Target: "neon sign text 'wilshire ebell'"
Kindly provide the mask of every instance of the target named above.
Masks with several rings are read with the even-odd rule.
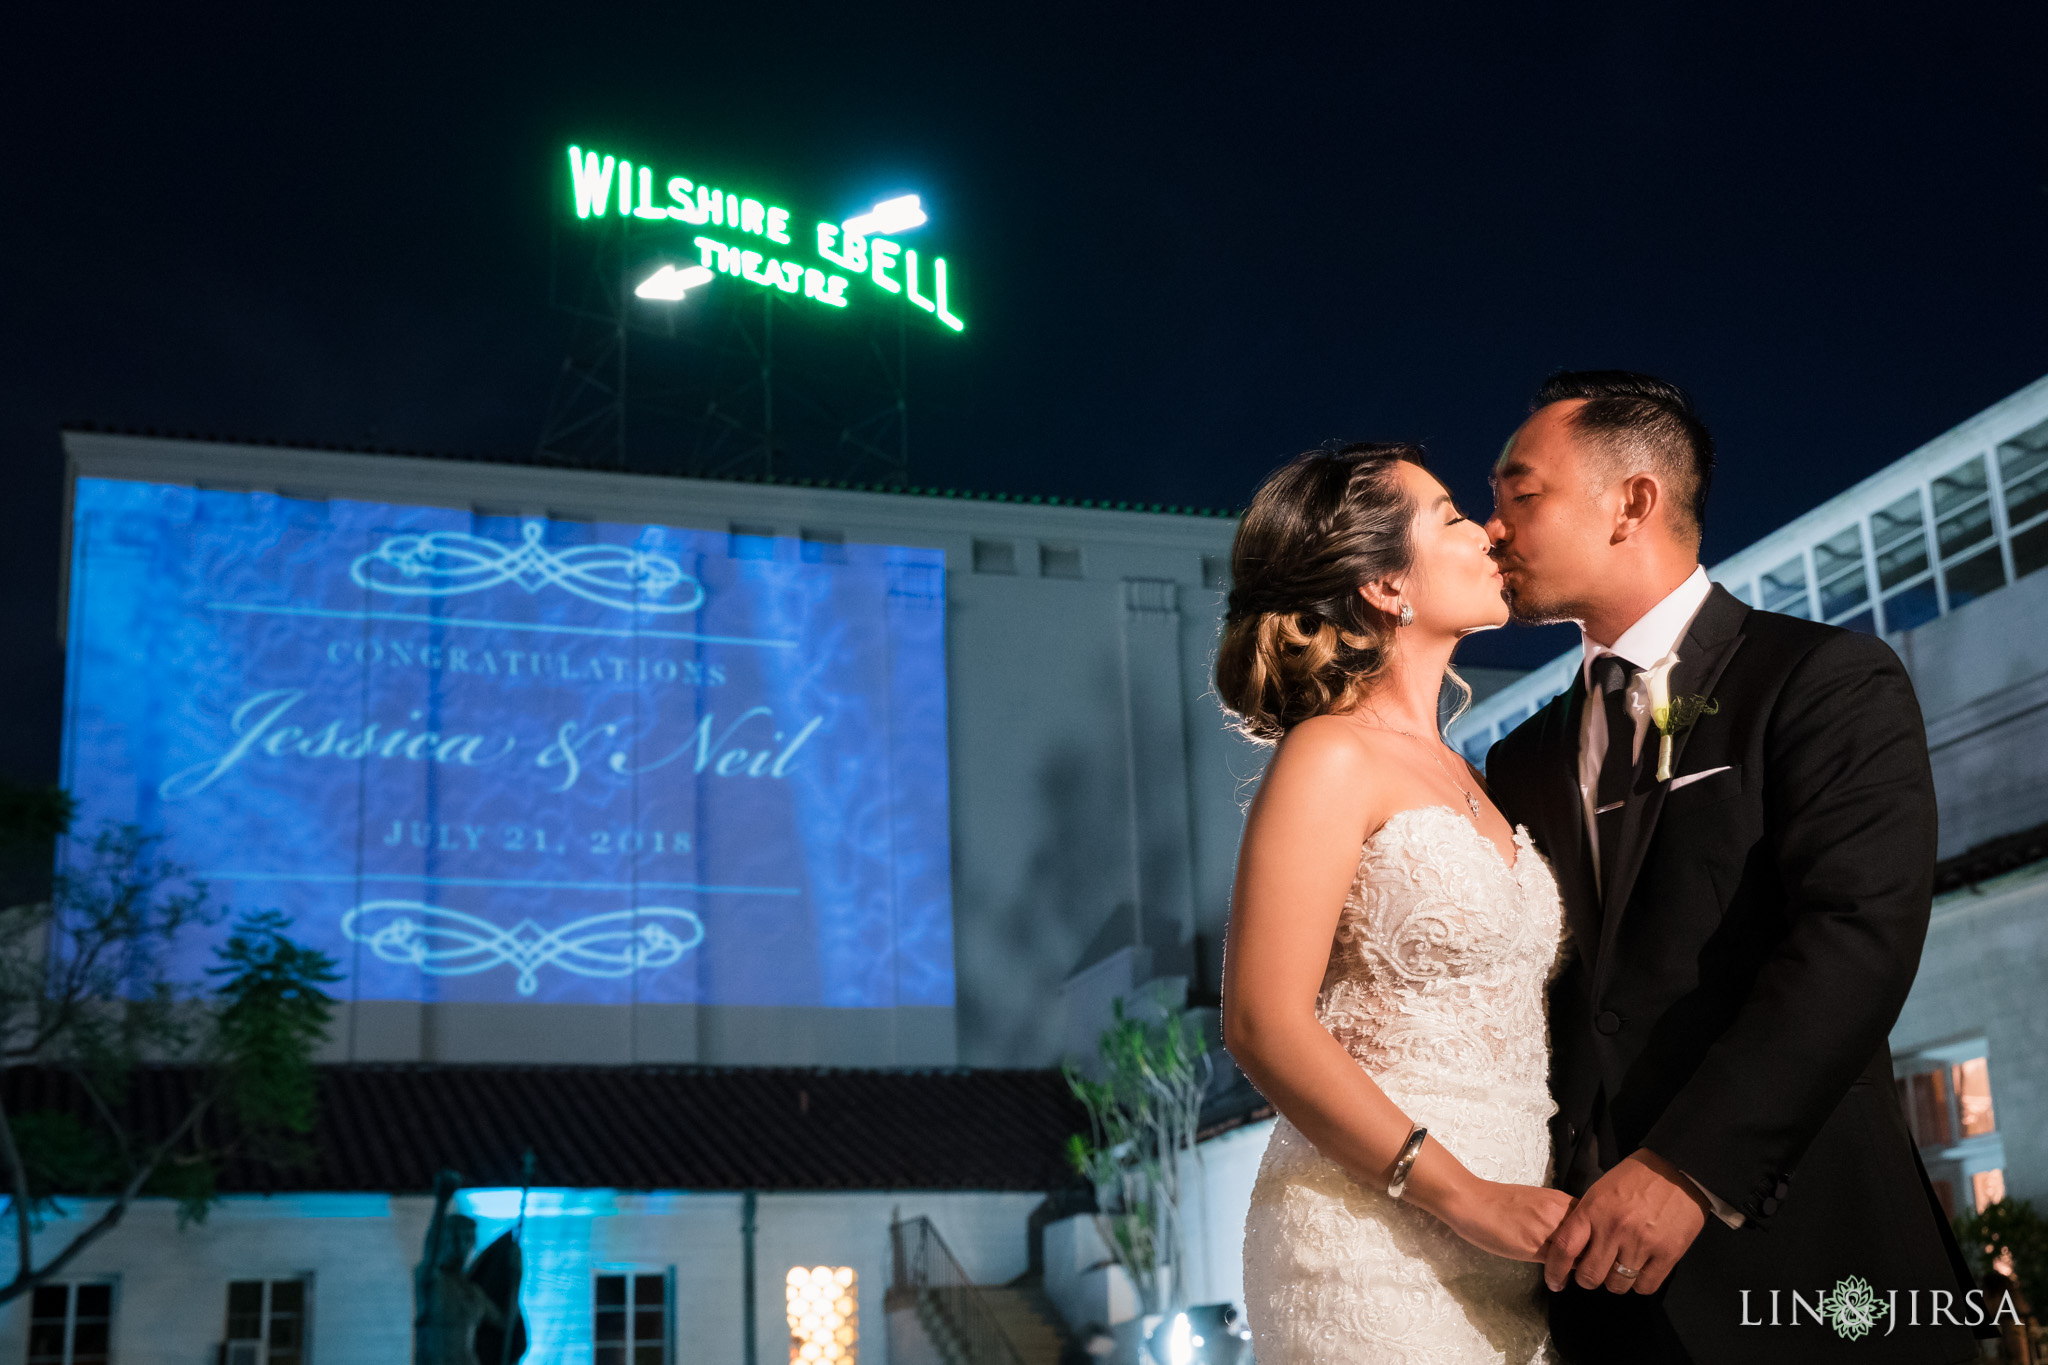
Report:
[[[723,274],[836,308],[849,307],[854,280],[864,280],[872,289],[907,300],[958,333],[965,325],[949,308],[948,264],[943,257],[927,258],[878,232],[867,236],[857,228],[907,230],[925,221],[914,195],[888,202],[842,223],[818,222],[802,244],[792,235],[790,209],[677,175],[658,181],[652,167],[573,146],[568,149],[574,205],[578,219],[601,218],[616,210],[617,216],[723,230],[721,234],[693,233],[686,246],[697,253],[698,265],[680,273],[667,264],[640,290],[644,297],[677,300],[689,288]],[[757,237],[767,250],[744,240]]]

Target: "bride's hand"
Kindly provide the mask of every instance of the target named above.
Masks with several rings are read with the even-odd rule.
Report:
[[[1443,1220],[1466,1241],[1494,1255],[1521,1261],[1541,1261],[1544,1245],[1572,1207],[1574,1200],[1562,1191],[1535,1186],[1478,1180],[1456,1209],[1448,1211]]]

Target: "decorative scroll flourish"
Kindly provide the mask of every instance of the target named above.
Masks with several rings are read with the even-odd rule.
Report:
[[[404,899],[365,902],[345,914],[341,928],[349,939],[367,944],[383,961],[416,967],[429,976],[471,975],[503,965],[515,968],[517,993],[530,996],[537,992],[539,969],[548,965],[587,978],[616,978],[673,965],[704,939],[703,922],[691,911],[669,907],[646,907],[589,916],[546,930],[528,918],[507,929],[480,917]]]
[[[670,556],[620,545],[587,545],[554,550],[542,544],[543,524],[529,521],[523,525],[521,542],[514,546],[461,532],[440,531],[394,535],[352,562],[353,581],[371,591],[419,597],[444,597],[481,591],[511,582],[532,595],[551,585],[603,606],[646,613],[673,614],[694,611],[705,598],[701,583]]]

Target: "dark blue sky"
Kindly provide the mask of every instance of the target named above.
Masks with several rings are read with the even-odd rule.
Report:
[[[62,671],[54,630],[62,421],[508,454],[531,449],[567,335],[547,301],[550,217],[565,142],[597,139],[729,169],[813,203],[858,203],[881,186],[921,189],[971,286],[969,334],[915,369],[914,482],[1202,505],[1238,505],[1273,463],[1328,436],[1421,439],[1461,496],[1483,507],[1483,469],[1544,372],[1561,365],[1646,368],[1692,388],[1723,446],[1706,553],[1730,552],[2048,370],[2048,8],[1765,7],[1657,17],[1641,6],[1347,7],[1343,19],[1271,9],[988,9],[584,4],[576,7],[276,7],[243,11],[68,6],[13,20],[0,85],[9,155],[0,398],[7,687],[0,773],[54,774]],[[1556,638],[1512,630],[1479,641],[1470,662],[1535,662]]]

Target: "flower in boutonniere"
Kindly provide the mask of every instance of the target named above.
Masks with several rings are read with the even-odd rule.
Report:
[[[1643,673],[1652,720],[1660,735],[1656,781],[1669,781],[1672,777],[1674,737],[1692,727],[1700,717],[1718,713],[1719,701],[1697,694],[1672,698],[1669,689],[1669,676],[1678,661],[1674,652]]]

